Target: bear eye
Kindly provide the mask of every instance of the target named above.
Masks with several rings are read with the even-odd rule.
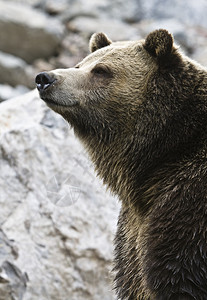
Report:
[[[105,76],[109,77],[112,76],[112,73],[109,67],[104,65],[97,65],[92,69],[92,73],[96,75]]]

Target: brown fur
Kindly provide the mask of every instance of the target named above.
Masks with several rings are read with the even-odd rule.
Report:
[[[61,114],[73,127],[75,132],[87,149],[99,175],[115,194],[118,194],[122,204],[115,243],[115,265],[116,277],[115,281],[118,298],[122,300],[155,299],[163,300],[194,299],[207,299],[207,167],[207,70],[180,53],[173,44],[173,37],[165,30],[158,30],[149,34],[145,41],[112,43],[104,34],[95,34],[90,43],[90,48],[93,53],[88,56],[73,69],[51,71],[48,75],[55,80],[49,87],[40,92],[41,98],[55,111]]]

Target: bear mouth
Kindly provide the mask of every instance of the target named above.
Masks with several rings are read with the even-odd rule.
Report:
[[[41,99],[45,102],[47,102],[45,103],[49,105],[62,106],[66,106],[66,105],[58,103],[59,102],[56,102],[50,98],[45,97],[41,97]]]
[[[57,107],[65,107],[63,108],[71,107],[77,105],[77,102],[65,103],[61,103],[57,102],[50,98],[46,96],[41,96],[41,98],[48,106],[52,107],[56,106]]]

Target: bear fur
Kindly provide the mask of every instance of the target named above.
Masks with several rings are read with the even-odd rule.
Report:
[[[38,75],[36,79],[41,98],[55,111],[63,116],[72,126],[76,134],[89,152],[98,174],[114,193],[118,195],[122,205],[118,222],[118,227],[115,239],[115,285],[118,299],[125,300],[151,299],[162,300],[207,299],[207,70],[181,53],[174,44],[172,35],[163,29],[150,32],[145,40],[113,43],[104,33],[94,34],[90,41],[90,54],[74,68],[56,70]]]

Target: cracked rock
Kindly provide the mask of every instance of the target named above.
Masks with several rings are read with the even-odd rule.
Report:
[[[63,26],[59,21],[47,16],[43,13],[25,4],[18,3],[14,3],[7,1],[0,0],[0,50],[12,54],[21,58],[30,63],[39,58],[47,58],[57,52],[60,41],[64,31]]]

